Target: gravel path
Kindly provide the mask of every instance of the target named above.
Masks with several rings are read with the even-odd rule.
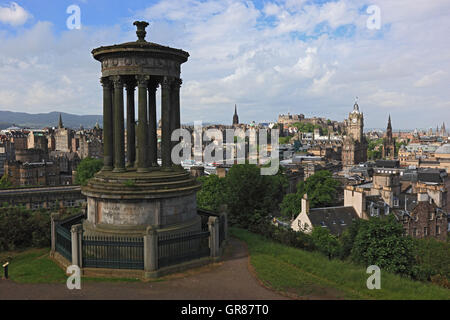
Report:
[[[20,284],[7,280],[0,280],[0,300],[17,299],[29,299],[48,300],[61,299],[65,300],[80,299],[105,299],[109,300],[116,299],[138,300],[143,299],[159,299],[163,300],[186,299],[218,300],[222,299],[239,300],[243,299],[254,300],[263,300],[270,299],[275,300],[287,298],[263,287],[248,269],[248,253],[244,243],[236,239],[231,238],[230,243],[223,262],[217,265],[204,267],[195,270],[160,282],[142,282],[132,283],[126,282],[116,283],[82,282],[80,290],[68,290],[65,284]]]

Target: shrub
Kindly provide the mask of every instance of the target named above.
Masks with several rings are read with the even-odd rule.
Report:
[[[1,206],[0,211],[0,251],[4,251],[15,250],[20,248],[35,247],[46,247],[50,245],[51,237],[51,223],[50,210],[44,209],[34,211],[18,206],[5,208]],[[67,210],[67,214],[76,212],[77,209],[73,209],[71,210]]]
[[[269,220],[262,220],[258,223],[249,226],[249,231],[259,234],[269,239],[276,241],[285,245],[307,250],[314,250],[314,245],[311,236],[302,232],[298,232],[291,229],[286,228],[273,225]]]
[[[417,264],[420,268],[420,278],[426,277],[430,281],[432,276],[439,275],[450,279],[450,242],[442,242],[432,238],[426,239],[414,239],[414,254]]]
[[[103,161],[101,159],[97,159],[89,158],[89,157],[82,160],[77,167],[76,171],[75,182],[76,184],[85,185],[87,184],[88,180],[94,176],[94,174],[101,170],[103,165]]]
[[[403,236],[403,226],[397,222],[393,216],[380,218],[374,217],[366,221],[361,221],[351,252],[352,261],[366,265],[376,265],[382,269],[390,272],[408,275],[412,275],[412,268],[414,264],[413,247],[413,242],[411,238]]]
[[[337,237],[331,234],[328,229],[319,227],[317,227],[312,230],[311,236],[312,242],[317,250],[328,257],[329,259],[334,258],[339,256],[341,251],[341,247]]]

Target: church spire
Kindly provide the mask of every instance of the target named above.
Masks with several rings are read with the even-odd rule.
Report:
[[[239,119],[237,113],[237,107],[235,103],[235,111],[233,117],[233,125],[235,125],[239,124]]]
[[[386,134],[386,136],[389,142],[390,141],[392,140],[392,130],[391,119],[390,115],[389,115],[387,127]]]
[[[60,112],[59,117],[58,128],[63,128],[62,116]]]

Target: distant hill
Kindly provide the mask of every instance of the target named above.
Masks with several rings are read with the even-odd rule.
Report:
[[[20,112],[0,111],[0,129],[6,128],[14,124],[15,126],[36,129],[47,127],[56,127],[58,124],[59,114],[61,114],[64,127],[78,129],[80,125],[86,128],[93,128],[98,120],[101,127],[102,123],[102,115],[77,115],[61,112],[56,112],[33,114]]]
[[[2,122],[0,122],[0,130],[2,130],[12,126],[12,123]]]

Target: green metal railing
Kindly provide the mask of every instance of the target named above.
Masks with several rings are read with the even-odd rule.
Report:
[[[160,268],[180,263],[205,257],[210,255],[209,241],[210,231],[196,231],[194,232],[190,232],[175,234],[162,234],[158,235],[158,266]]]
[[[82,223],[82,221],[85,217],[84,213],[71,216],[63,220],[57,221],[55,228],[55,250],[68,260],[72,262],[72,257],[71,234],[71,226],[77,224]]]
[[[55,250],[68,260],[72,261],[71,235],[70,231],[59,224],[57,224],[55,228],[56,237]]]
[[[143,238],[119,237],[111,237],[87,236],[83,235],[82,246],[83,267],[103,268],[124,269],[135,269],[144,270],[144,243]]]

